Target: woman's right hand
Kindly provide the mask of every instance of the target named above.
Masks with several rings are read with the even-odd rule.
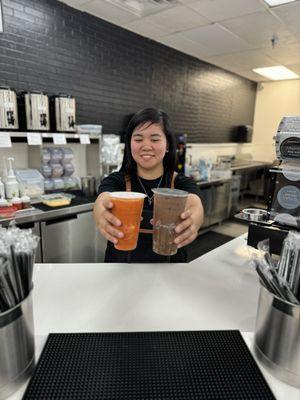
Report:
[[[95,222],[98,229],[103,236],[108,240],[114,244],[118,244],[118,238],[123,238],[123,233],[116,228],[121,226],[121,221],[114,216],[110,210],[113,208],[113,204],[110,198],[110,194],[107,192],[102,192],[98,197],[95,202],[93,212]]]

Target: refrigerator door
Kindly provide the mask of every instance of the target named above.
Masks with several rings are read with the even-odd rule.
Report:
[[[44,263],[86,263],[103,262],[106,246],[106,240],[100,234],[96,228],[91,211],[87,212],[49,220],[41,223],[42,252]]]
[[[211,210],[212,210],[210,222],[211,225],[218,223],[225,219],[229,217],[229,208],[231,203],[230,199],[231,193],[230,194],[231,186],[231,182],[225,182],[217,184],[212,187],[212,201]]]

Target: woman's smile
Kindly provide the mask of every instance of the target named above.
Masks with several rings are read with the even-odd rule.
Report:
[[[141,157],[145,160],[149,160],[155,156],[152,154],[141,154]]]

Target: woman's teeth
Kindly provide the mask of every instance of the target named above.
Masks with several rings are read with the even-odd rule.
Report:
[[[149,159],[152,158],[152,155],[142,155],[141,157],[145,159]]]

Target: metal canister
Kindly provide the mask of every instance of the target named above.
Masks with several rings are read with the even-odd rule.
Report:
[[[264,286],[261,286],[258,304],[254,345],[255,354],[261,363],[275,376],[279,379],[293,386],[300,388],[300,306],[283,300],[269,292]]]
[[[96,178],[93,176],[87,176],[85,177],[81,177],[81,187],[83,192],[86,197],[92,197],[96,195]]]
[[[35,361],[34,328],[32,298],[32,290],[29,295],[20,303],[16,306],[0,314],[0,400],[4,399],[17,390],[24,382],[33,370]]]

